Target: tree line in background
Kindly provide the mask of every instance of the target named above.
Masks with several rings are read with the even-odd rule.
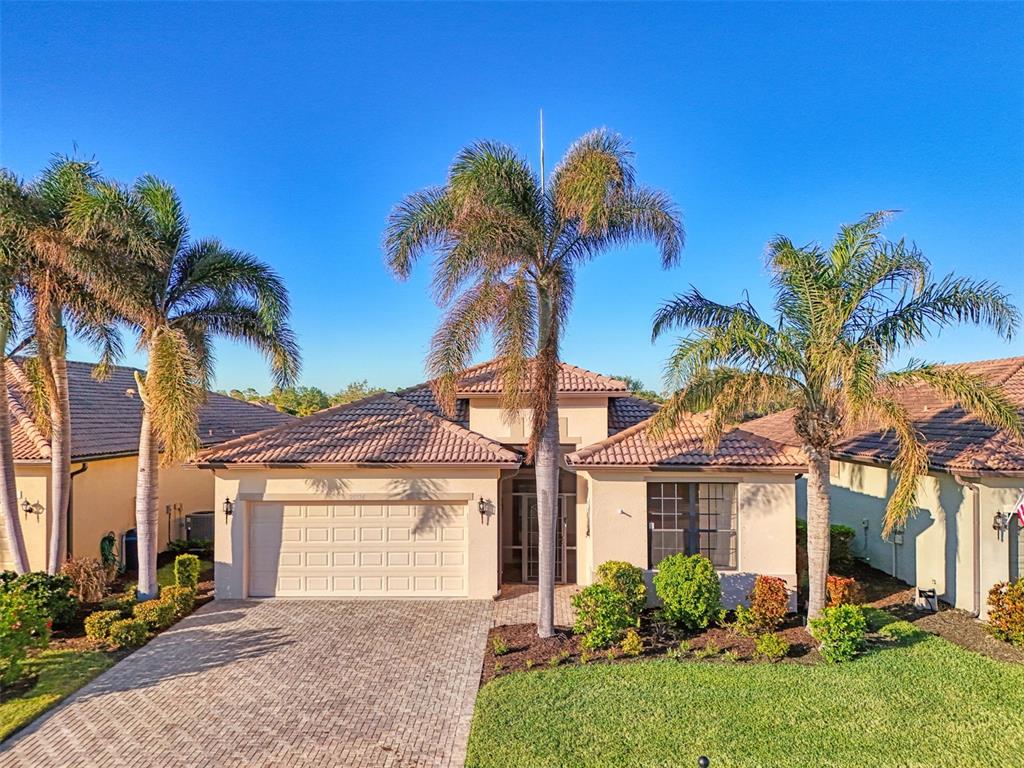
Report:
[[[46,568],[57,573],[65,559],[71,459],[70,404],[66,360],[68,335],[73,334],[94,346],[101,356],[93,375],[102,379],[122,353],[122,332],[133,334],[146,360],[146,372],[135,376],[142,407],[137,473],[136,526],[138,533],[139,599],[156,597],[159,465],[191,459],[199,449],[198,418],[213,376],[213,338],[222,337],[251,346],[265,355],[278,385],[289,386],[299,370],[299,349],[288,323],[290,302],[283,282],[265,263],[212,239],[193,239],[181,199],[169,184],[147,175],[128,185],[103,177],[96,163],[56,155],[36,179],[26,182],[5,168],[0,174],[0,342],[0,386],[6,388],[10,376],[29,397],[36,426],[49,438],[51,469],[51,531]],[[15,569],[23,573],[28,566],[17,506],[8,398],[0,396],[0,502]]]
[[[350,403],[386,391],[384,388],[370,386],[366,379],[350,383],[343,389],[331,395],[315,386],[273,387],[269,393],[261,394],[254,388],[222,390],[219,393],[244,401],[273,407],[277,410],[302,417],[329,407]]]

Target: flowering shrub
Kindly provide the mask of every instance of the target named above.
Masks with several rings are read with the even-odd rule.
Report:
[[[1024,579],[1014,583],[1004,582],[994,585],[988,594],[988,620],[992,633],[997,638],[1024,648]]]
[[[629,603],[621,593],[605,584],[597,583],[585,588],[571,598],[576,612],[574,632],[583,635],[582,644],[584,648],[591,649],[605,648],[619,641],[627,629],[636,625],[636,619],[632,616]]]
[[[833,663],[852,660],[864,647],[866,632],[866,620],[860,607],[855,605],[843,604],[825,608],[820,617],[810,620],[810,633],[819,643],[819,650],[824,660]]]
[[[132,619],[122,619],[112,623],[109,629],[109,639],[112,645],[119,648],[135,648],[145,643],[148,634],[146,626],[143,622]]]
[[[741,634],[753,637],[773,632],[777,629],[788,611],[789,603],[788,587],[782,578],[758,575],[755,580],[754,586],[748,596],[749,607],[739,606],[736,611],[736,630]]]
[[[196,555],[190,554],[180,554],[175,559],[173,568],[176,585],[190,588],[194,590],[196,588],[200,571],[200,560]]]
[[[159,600],[150,600],[136,604],[133,612],[135,619],[146,625],[150,630],[155,631],[168,627],[174,620],[175,607],[172,603]]]
[[[718,575],[710,560],[700,555],[686,556],[681,553],[666,558],[659,563],[654,578],[655,589],[663,604],[662,613],[667,620],[683,626],[692,631],[705,628],[717,618],[721,609],[721,590]]]
[[[638,618],[645,606],[647,599],[647,589],[642,569],[624,561],[608,561],[598,566],[596,574],[598,583],[602,583],[619,592],[625,597],[633,615]]]
[[[865,600],[864,590],[853,577],[845,577],[834,575],[828,575],[826,585],[828,606],[846,605],[844,604],[857,605],[862,604]]]
[[[84,628],[87,637],[94,640],[105,641],[109,639],[110,628],[114,622],[121,620],[122,615],[119,611],[113,610],[108,611],[98,611],[91,614],[84,620]]]
[[[0,591],[0,684],[11,684],[19,679],[21,672],[21,665],[30,649],[45,647],[49,640],[51,621],[42,608],[30,595],[18,590]]]

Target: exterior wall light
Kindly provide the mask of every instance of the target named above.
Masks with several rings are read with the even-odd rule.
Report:
[[[992,528],[997,532],[1002,533],[1008,530],[1011,513],[1005,513],[997,511],[994,516]]]
[[[481,523],[486,523],[488,517],[492,512],[492,504],[488,499],[481,498],[478,502],[478,510],[481,517]]]
[[[233,513],[233,504],[231,500],[226,497],[223,503],[223,510],[225,517],[225,521],[226,523]]]

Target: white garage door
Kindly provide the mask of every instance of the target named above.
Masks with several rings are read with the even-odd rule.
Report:
[[[386,597],[455,597],[467,595],[466,503],[448,505],[423,502],[394,502],[331,504],[284,503],[253,503],[249,523],[249,592],[252,597],[340,597],[363,596]]]

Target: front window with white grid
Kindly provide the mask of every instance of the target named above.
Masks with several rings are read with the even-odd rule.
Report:
[[[665,557],[679,553],[704,555],[719,569],[733,569],[737,568],[737,485],[733,483],[652,482],[647,484],[649,567],[655,567]]]

